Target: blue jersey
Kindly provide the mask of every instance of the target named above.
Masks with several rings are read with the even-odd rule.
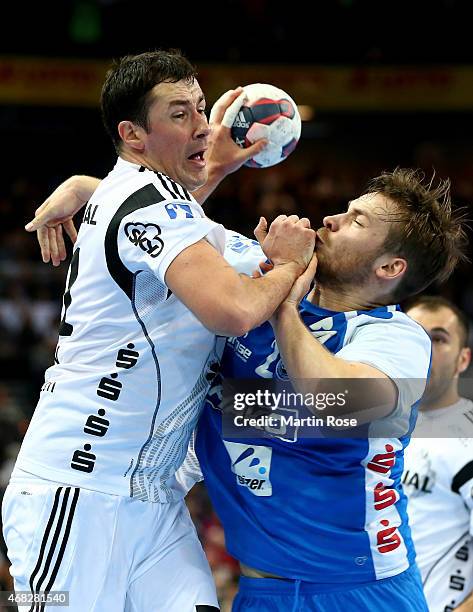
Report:
[[[218,408],[220,393],[217,385],[209,394],[197,431],[196,449],[210,497],[224,528],[228,552],[246,565],[284,577],[320,583],[361,583],[386,578],[401,573],[412,564],[415,556],[407,521],[405,496],[402,491],[403,452],[415,423],[416,405],[422,395],[430,363],[430,341],[426,333],[397,307],[388,306],[369,311],[335,312],[324,310],[303,299],[300,309],[302,319],[315,338],[334,354],[349,361],[367,363],[388,375],[398,386],[398,405],[386,419],[397,420],[405,434],[395,438],[377,437],[375,424],[370,425],[370,435],[363,438],[310,438],[298,436],[297,427],[280,436],[239,440],[222,437],[222,416]],[[227,340],[222,360],[221,375],[230,378],[287,378],[270,323],[266,323],[244,336]],[[401,379],[422,380],[421,385],[401,385]]]

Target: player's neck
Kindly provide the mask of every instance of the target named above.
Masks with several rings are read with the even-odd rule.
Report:
[[[338,287],[335,291],[321,286],[314,288],[308,296],[308,300],[322,308],[337,312],[346,312],[358,310],[370,310],[381,306],[382,304],[369,301],[364,297],[358,295],[356,291],[348,290],[344,291]]]
[[[456,381],[452,381],[453,383],[449,389],[439,397],[429,401],[424,405],[421,401],[420,408],[421,410],[427,412],[434,410],[445,408],[453,405],[457,403],[460,399],[458,392],[457,385]]]
[[[162,172],[162,168],[154,167],[153,165],[145,156],[138,153],[131,151],[128,150],[120,152],[120,157],[126,161],[135,164],[142,166],[150,170],[155,171]]]

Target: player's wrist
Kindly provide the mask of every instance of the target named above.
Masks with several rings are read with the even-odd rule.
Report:
[[[71,208],[74,204],[75,210],[70,212],[74,214],[84,206],[93,194],[99,185],[101,181],[100,179],[94,177],[82,175],[73,175],[63,183],[64,193],[67,193],[71,201]]]
[[[300,276],[305,270],[307,266],[305,263],[295,260],[280,260],[280,261],[272,259],[275,269],[278,268],[283,268],[289,272],[294,278],[294,280]]]
[[[283,326],[290,321],[294,320],[295,316],[297,318],[299,317],[298,310],[298,306],[295,302],[284,300],[278,307],[274,312],[270,320],[272,326],[275,333],[277,333],[279,327]]]
[[[229,173],[226,164],[219,160],[209,160],[207,164],[207,169],[208,175],[207,184],[217,186]]]
[[[295,301],[289,298],[287,298],[281,303],[275,312],[275,315],[277,319],[294,317],[294,315],[298,316],[298,302]]]
[[[204,185],[200,187],[193,192],[193,196],[199,204],[203,204],[205,201],[213,192],[218,186],[225,176],[215,165],[208,167],[208,172],[207,179]]]

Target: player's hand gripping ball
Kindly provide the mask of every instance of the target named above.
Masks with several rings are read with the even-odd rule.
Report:
[[[296,105],[292,98],[284,91],[270,84],[256,83],[244,86],[244,91],[247,96],[247,100],[238,112],[231,128],[231,134],[233,139],[240,147],[245,148],[261,138],[268,139],[268,144],[264,150],[245,163],[246,166],[259,168],[272,166],[284,160],[295,148],[299,140],[301,132],[301,119]]]

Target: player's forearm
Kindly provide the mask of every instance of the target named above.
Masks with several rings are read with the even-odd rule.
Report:
[[[75,200],[79,209],[88,201],[95,191],[100,183],[101,179],[85,175],[74,175],[69,178],[63,185],[69,189]]]
[[[295,281],[298,277],[302,270],[298,264],[292,262],[276,266],[271,272],[260,278],[254,279],[242,274],[240,277],[242,282],[242,286],[239,291],[238,302],[244,306],[246,313],[246,318],[245,333],[269,320],[277,308],[286,297]]]
[[[455,607],[455,612],[473,612],[473,594],[469,594],[471,595],[465,599],[456,609]]]
[[[336,357],[321,345],[312,335],[300,318],[296,304],[283,303],[272,320],[278,346],[285,366],[289,375],[294,379],[352,378],[356,376],[356,370],[351,363]]]
[[[100,182],[98,178],[82,175],[74,175],[64,181],[56,189],[35,212],[35,218],[26,225],[25,229],[30,232],[39,231],[38,238],[40,243],[44,261],[48,262],[52,251],[49,246],[49,240],[44,240],[44,232],[47,232],[47,227],[55,227],[62,224],[66,232],[74,243],[77,235],[72,219],[75,214],[83,207],[93,194]],[[57,266],[63,258],[59,258],[56,262],[53,255],[53,264]]]
[[[322,392],[334,394],[341,392],[346,395],[346,389],[349,388],[349,401],[334,405],[331,409],[335,414],[356,417],[358,424],[366,423],[388,415],[396,404],[397,398],[397,391],[393,382],[381,372],[364,363],[350,362],[335,356],[322,346],[312,335],[300,318],[297,307],[294,303],[285,302],[278,310],[272,321],[279,350],[285,367],[295,388],[300,392],[315,394]]]

